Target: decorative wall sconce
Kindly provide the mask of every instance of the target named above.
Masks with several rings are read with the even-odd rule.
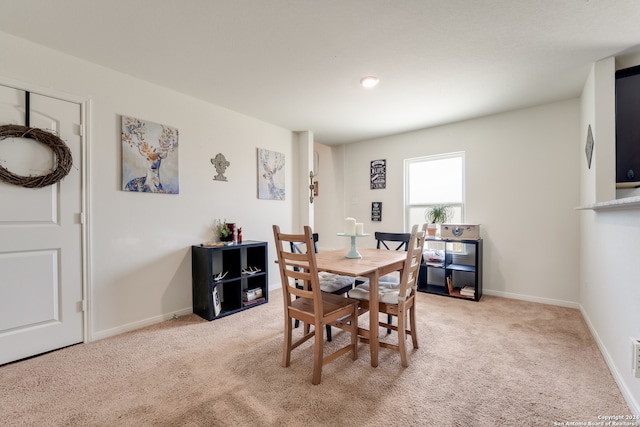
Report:
[[[310,196],[310,203],[313,204],[314,198],[318,196],[318,185],[319,187],[318,181],[314,181],[314,178],[318,176],[319,172],[319,153],[316,151],[314,151],[313,156],[313,170],[309,172],[310,186],[309,184]]]
[[[314,175],[313,171],[310,171],[309,175],[310,183],[309,187],[310,191],[310,203],[313,204],[314,200],[314,195],[317,195],[316,188],[316,183],[314,183]]]
[[[211,162],[214,166],[216,170],[217,175],[212,179],[222,181],[227,181],[227,177],[224,176],[227,167],[230,166],[230,162],[226,160],[225,156],[219,152],[215,157],[211,159]]]

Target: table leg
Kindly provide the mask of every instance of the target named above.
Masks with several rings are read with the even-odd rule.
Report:
[[[376,270],[369,278],[370,282],[369,297],[369,307],[370,321],[369,334],[371,358],[371,367],[378,367],[378,357],[379,341],[378,337],[379,325],[378,326],[379,318],[379,274]]]

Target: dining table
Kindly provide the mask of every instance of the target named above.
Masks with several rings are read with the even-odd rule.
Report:
[[[360,258],[348,258],[344,249],[323,251],[316,254],[316,262],[318,270],[345,276],[358,277],[366,277],[370,283],[369,302],[370,324],[369,329],[359,328],[358,334],[368,339],[370,344],[371,362],[372,367],[378,367],[379,333],[379,278],[389,273],[402,270],[408,253],[401,251],[384,250],[371,248],[359,248]]]

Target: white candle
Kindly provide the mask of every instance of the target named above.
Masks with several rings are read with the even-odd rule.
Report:
[[[345,219],[345,223],[344,234],[349,235],[355,235],[356,231],[356,220],[353,218],[351,218],[350,217]]]
[[[355,234],[358,235],[363,235],[363,223],[356,223],[355,226]]]

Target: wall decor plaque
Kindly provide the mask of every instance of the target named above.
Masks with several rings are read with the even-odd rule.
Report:
[[[386,159],[382,159],[380,160],[375,160],[370,162],[370,189],[382,189],[386,188]]]
[[[371,213],[371,221],[376,222],[381,222],[382,218],[382,202],[372,202]]]
[[[588,128],[588,132],[585,150],[587,161],[588,168],[590,169],[592,160],[592,157],[594,145],[594,141],[591,127],[589,124]]]
[[[225,156],[221,153],[218,153],[214,158],[210,159],[211,163],[215,167],[217,174],[213,179],[220,181],[227,181],[227,177],[224,174],[228,166],[230,166],[230,162],[226,160]]]

